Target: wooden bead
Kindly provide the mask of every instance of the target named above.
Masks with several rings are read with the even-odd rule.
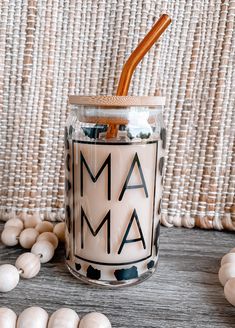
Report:
[[[21,229],[22,231],[24,227],[24,226],[23,222],[19,219],[17,218],[13,218],[9,220],[5,223],[4,228],[9,227],[17,227]]]
[[[220,268],[219,273],[219,279],[222,285],[224,286],[229,279],[235,277],[235,263],[226,263]]]
[[[39,307],[32,307],[25,309],[19,316],[19,317],[17,321],[17,328],[46,328],[47,326],[48,320],[48,316],[47,312],[43,309]]]
[[[23,212],[22,212],[16,216],[22,221],[23,223],[25,218],[26,218],[27,214],[28,213]]]
[[[19,241],[18,238],[21,232],[21,229],[18,227],[6,227],[3,231],[1,235],[1,239],[3,244],[7,246],[13,246],[17,245]]]
[[[56,249],[58,245],[58,239],[56,235],[52,232],[45,232],[41,234],[40,234],[37,239],[37,241],[44,240],[46,240],[50,242],[54,247]]]
[[[26,249],[30,249],[36,241],[38,236],[39,236],[39,232],[33,228],[28,228],[24,230],[20,233],[19,242],[22,247]]]
[[[104,314],[97,312],[93,312],[86,315],[81,319],[80,323],[79,328],[111,328],[111,324],[109,320]]]
[[[15,265],[17,268],[17,269],[22,271],[20,274],[21,277],[28,279],[32,278],[36,276],[40,270],[41,265],[39,256],[36,256],[36,255],[29,252],[28,252],[19,256],[17,260],[16,261]]]
[[[224,255],[221,261],[221,266],[227,263],[235,263],[235,253],[227,253],[229,254]]]
[[[42,222],[42,221],[39,214],[36,214],[30,215],[29,214],[25,216],[24,220],[24,224],[25,228],[34,228],[36,227],[38,223]]]
[[[51,222],[47,221],[41,221],[43,222],[39,222],[36,226],[35,228],[40,234],[44,232],[52,232],[53,230],[53,224]]]
[[[41,263],[46,263],[50,261],[54,255],[54,247],[49,241],[45,240],[38,240],[33,246],[31,250],[32,253],[36,255],[41,255],[40,260]]]
[[[235,248],[233,248],[228,252],[231,253],[235,253]]]
[[[0,327],[3,328],[15,328],[16,326],[16,321],[17,317],[15,313],[11,309],[2,307],[1,309],[0,307]]]
[[[49,320],[48,327],[49,328],[78,328],[79,318],[77,314],[74,310],[67,308],[62,308],[53,313]]]
[[[234,307],[235,305],[235,278],[233,278],[229,279],[226,283],[224,288],[224,292],[225,296],[229,303],[233,305]]]
[[[53,230],[54,234],[58,237],[59,241],[64,242],[65,240],[65,223],[63,222],[61,222],[55,225]]]
[[[8,264],[5,264],[0,266],[0,292],[8,292],[15,288],[17,285],[19,281],[19,273],[16,267],[12,265]]]

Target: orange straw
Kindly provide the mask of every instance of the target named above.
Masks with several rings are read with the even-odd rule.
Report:
[[[164,32],[171,22],[171,18],[167,14],[163,14],[144,38],[138,45],[132,53],[124,65],[120,78],[116,94],[118,96],[127,96],[131,79],[134,71],[136,67],[145,55]],[[116,137],[117,133],[117,126],[110,124],[106,136],[107,138],[111,138]]]
[[[129,87],[132,76],[135,69],[138,64],[153,45],[159,38],[169,25],[171,23],[171,19],[167,14],[163,14],[144,38],[138,45],[132,53],[124,65],[120,78],[117,90],[116,95],[121,96],[127,96]]]

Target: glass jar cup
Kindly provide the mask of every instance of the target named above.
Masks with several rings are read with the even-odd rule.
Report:
[[[158,260],[160,218],[160,208],[162,189],[162,177],[164,161],[164,151],[166,144],[166,131],[163,124],[162,111],[165,99],[160,97],[102,96],[69,96],[70,110],[65,129],[65,206],[66,228],[66,263],[71,273],[83,281],[94,284],[112,287],[134,284],[142,281],[149,277],[155,271]]]

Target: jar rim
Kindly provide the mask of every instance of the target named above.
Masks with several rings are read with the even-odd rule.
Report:
[[[69,103],[73,105],[96,106],[100,106],[109,108],[112,107],[121,107],[140,106],[153,107],[160,106],[164,106],[165,102],[165,97],[157,96],[113,96],[109,95],[105,96],[96,96],[76,95],[70,95],[69,98]]]

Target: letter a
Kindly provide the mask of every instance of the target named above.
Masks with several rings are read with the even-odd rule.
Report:
[[[146,184],[143,173],[139,158],[137,153],[136,153],[133,160],[128,174],[119,197],[119,201],[121,201],[126,190],[127,189],[133,189],[144,188],[146,198],[148,198],[148,193],[147,189]],[[136,163],[139,171],[142,182],[142,184],[136,185],[130,185],[128,186],[129,181],[135,166]]]
[[[135,208],[134,210],[129,223],[123,239],[119,249],[118,252],[119,255],[121,253],[125,243],[131,243],[135,242],[142,241],[143,247],[145,250],[146,248],[146,246],[142,230],[140,224],[139,219]],[[136,221],[140,236],[140,238],[131,239],[127,240],[128,235],[132,226],[134,220],[135,218],[135,222]]]

